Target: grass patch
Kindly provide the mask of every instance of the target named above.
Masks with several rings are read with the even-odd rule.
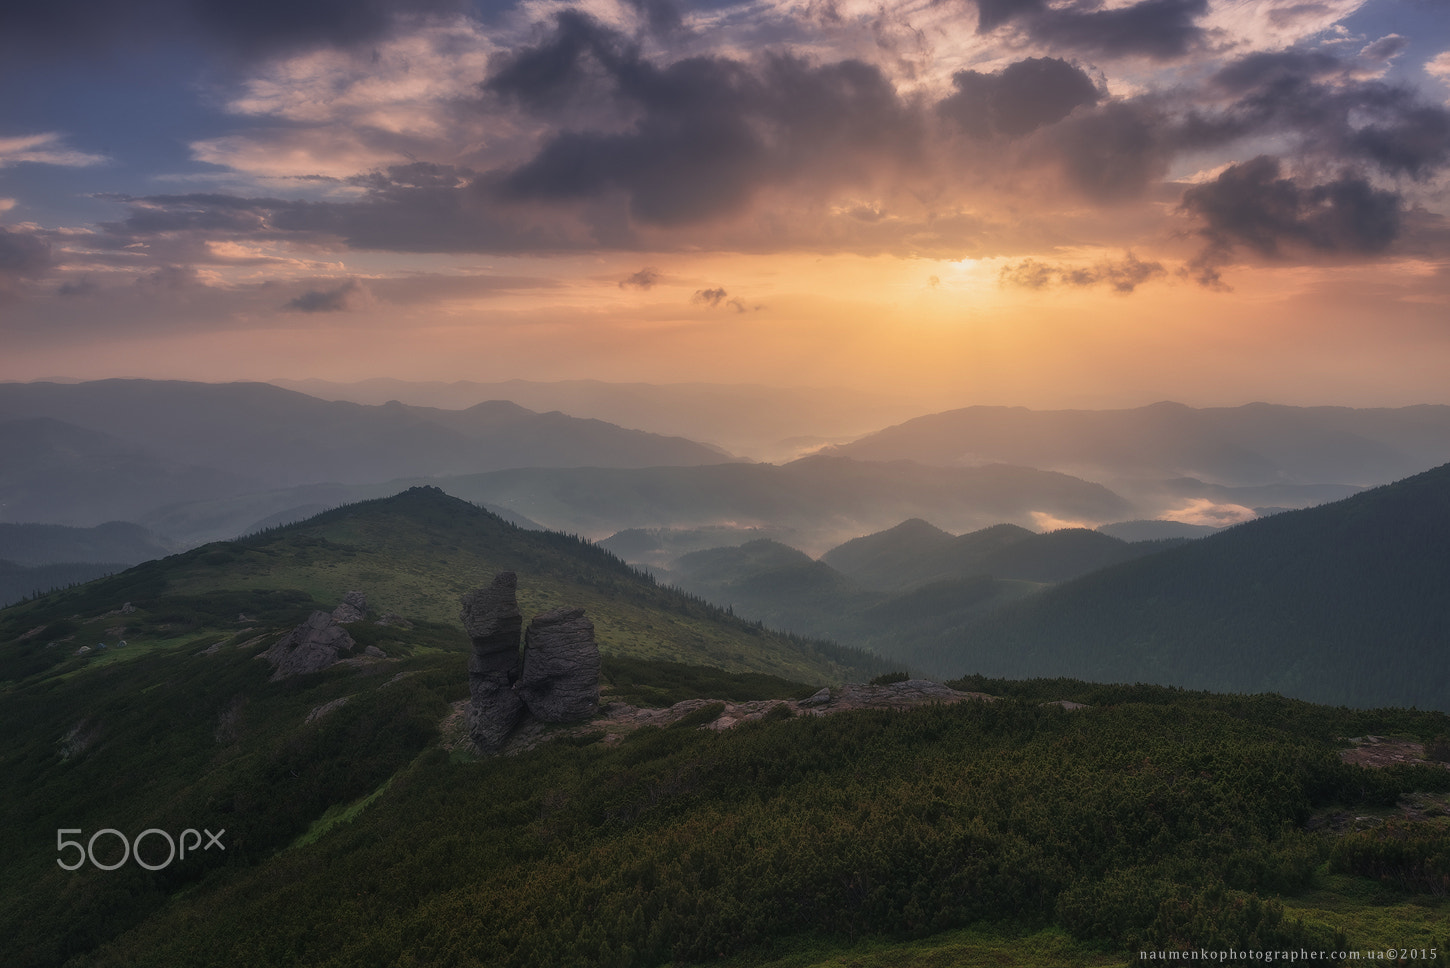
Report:
[[[303,847],[316,842],[329,832],[340,825],[351,822],[364,810],[387,791],[395,779],[395,774],[370,793],[346,805],[336,805],[327,809],[324,814],[312,823],[306,832],[296,839],[290,846],[294,848]]]
[[[1286,916],[1303,919],[1306,924],[1319,925],[1344,934],[1350,941],[1351,947],[1366,950],[1382,950],[1388,948],[1429,948],[1443,945],[1450,936],[1450,897],[1439,897],[1395,891],[1367,878],[1336,874],[1316,875],[1315,889],[1305,894],[1282,900]]]
[[[1059,929],[1047,929],[1028,934],[983,926],[945,932],[923,939],[905,942],[873,939],[850,944],[805,939],[784,945],[786,952],[763,958],[758,956],[735,958],[716,963],[725,968],[1094,968],[1123,965],[1125,955],[1105,952],[1075,940]]]

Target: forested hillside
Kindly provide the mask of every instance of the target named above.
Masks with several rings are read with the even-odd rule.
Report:
[[[939,637],[913,654],[922,667],[941,671],[970,670],[996,675],[1070,675],[1102,681],[1157,682],[1226,691],[1274,691],[1311,700],[1360,706],[1399,704],[1450,710],[1450,470],[1448,465],[1329,505],[1272,516],[1070,582],[992,615],[965,633]]]

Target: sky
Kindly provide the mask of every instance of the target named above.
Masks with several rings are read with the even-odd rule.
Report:
[[[601,380],[834,386],[908,395],[938,406],[1130,407],[1168,398],[1203,407],[1256,401],[1371,406],[1450,402],[1450,9],[1445,0],[562,0],[55,0],[0,7],[0,380],[132,377],[199,379]]]

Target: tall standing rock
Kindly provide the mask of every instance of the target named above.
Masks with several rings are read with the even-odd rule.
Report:
[[[513,571],[497,574],[491,585],[468,594],[463,598],[461,618],[474,647],[469,663],[470,703],[467,713],[467,724],[470,736],[481,751],[498,751],[525,713],[524,703],[512,688],[520,676],[519,643],[523,619],[516,600],[517,579]]]
[[[538,615],[531,621],[525,636],[522,675],[515,689],[534,716],[548,722],[565,722],[589,718],[597,711],[599,696],[600,656],[594,636],[594,627],[581,608],[558,608]]]

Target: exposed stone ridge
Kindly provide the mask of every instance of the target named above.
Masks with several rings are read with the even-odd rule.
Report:
[[[746,722],[760,719],[779,707],[787,707],[793,715],[819,716],[848,711],[870,709],[907,709],[934,703],[948,704],[969,701],[996,701],[997,697],[984,693],[959,691],[929,680],[910,680],[883,686],[851,684],[823,689],[804,700],[767,700],[739,702],[703,699],[686,700],[666,708],[642,708],[618,702],[605,704],[593,720],[573,727],[551,728],[540,722],[525,722],[498,751],[510,755],[532,749],[547,740],[603,732],[602,742],[616,744],[627,734],[642,726],[668,726],[703,708],[718,704],[724,706],[719,717],[699,728],[721,731]]]

